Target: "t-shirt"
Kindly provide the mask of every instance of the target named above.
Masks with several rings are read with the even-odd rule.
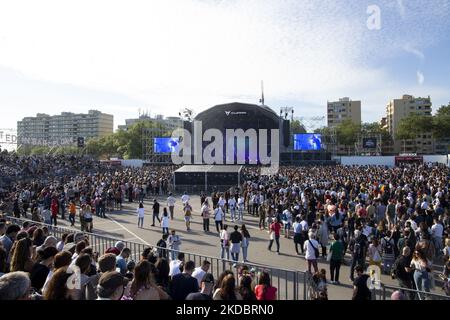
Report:
[[[367,286],[367,282],[369,278],[370,277],[366,274],[362,274],[362,275],[356,278],[353,284],[356,288],[356,292],[353,297],[353,300],[371,300],[371,293],[368,287]]]
[[[41,290],[45,283],[50,270],[48,267],[40,263],[35,263],[30,273],[31,286],[36,290]]]
[[[116,259],[116,267],[120,269],[120,273],[123,275],[125,275],[127,270],[127,264],[126,260],[122,257],[121,256],[117,256]]]
[[[201,267],[197,267],[194,271],[192,275],[192,277],[196,278],[200,288],[201,285],[201,282],[206,273]]]
[[[137,212],[139,218],[143,218],[145,216],[145,212],[144,208],[139,208],[138,207]]]
[[[337,261],[338,261],[342,260],[343,256],[344,247],[341,241],[336,241],[331,244],[330,251],[332,252],[332,256],[331,259]]]
[[[191,293],[199,293],[199,288],[197,280],[193,277],[187,274],[183,274],[179,274],[173,277],[170,287],[170,294],[173,300],[185,300],[187,296]]]
[[[267,287],[264,294],[264,286],[262,285],[257,285],[255,288],[255,292],[257,300],[270,301],[276,300],[277,294],[277,288],[273,287]]]
[[[304,242],[304,248],[306,252],[305,259],[310,260],[314,260],[318,258],[319,257],[316,257],[314,248],[317,249],[319,249],[320,245],[317,240],[313,239],[309,240]]]
[[[170,269],[169,276],[174,276],[180,274],[181,272],[179,268],[181,263],[183,263],[179,260],[173,260],[175,261],[171,261],[169,267],[170,265]]]
[[[280,232],[281,226],[279,223],[272,223],[270,226],[270,230],[274,232],[275,236],[278,237],[280,236]]]

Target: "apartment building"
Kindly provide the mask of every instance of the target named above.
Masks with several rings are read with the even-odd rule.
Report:
[[[339,98],[339,101],[327,102],[327,123],[328,127],[333,127],[337,126],[341,123],[346,120],[350,120],[357,125],[361,125],[361,101],[352,101],[349,97]]]
[[[91,138],[102,137],[113,133],[113,115],[103,113],[96,110],[89,110],[87,114],[77,114],[69,112],[63,112],[59,115],[51,116],[47,114],[38,113],[35,117],[26,117],[17,123],[17,135],[18,145],[29,145],[33,146],[46,145],[74,145],[79,137],[83,137],[86,141]]]
[[[394,151],[397,153],[434,153],[434,142],[431,133],[418,134],[416,139],[400,140],[395,137],[401,120],[407,117],[411,114],[416,114],[424,116],[431,116],[432,110],[432,103],[430,97],[424,98],[405,94],[399,99],[394,99],[389,102],[386,107],[386,127],[394,140]]]

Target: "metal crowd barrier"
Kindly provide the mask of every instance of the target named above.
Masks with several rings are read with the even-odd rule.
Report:
[[[392,294],[396,291],[400,291],[406,296],[407,300],[450,300],[450,296],[445,295],[432,292],[419,291],[419,290],[389,285],[381,284],[381,288],[375,291],[375,296],[377,300],[390,300]]]
[[[200,266],[205,259],[211,263],[210,270],[216,280],[224,270],[232,270],[235,276],[238,280],[242,265],[248,266],[248,268],[256,274],[261,271],[266,271],[270,274],[272,285],[277,288],[277,296],[278,300],[309,300],[311,296],[311,276],[306,272],[276,268],[266,265],[254,263],[237,263],[231,260],[188,252],[182,250],[174,252],[175,255],[179,252],[185,253],[185,261],[191,260],[195,262],[196,266]],[[50,233],[57,238],[60,239],[64,233],[70,234],[75,233],[82,233],[88,238],[90,246],[96,252],[102,254],[108,249],[114,246],[118,240],[122,242],[131,250],[131,256],[134,261],[139,261],[141,255],[145,248],[150,247],[155,250],[161,249],[166,251],[169,258],[173,250],[166,248],[160,248],[156,246],[113,238],[86,232],[82,232],[78,229],[72,228],[54,226],[26,219],[6,216],[6,220],[17,225],[22,226],[25,221],[31,224],[47,227]]]

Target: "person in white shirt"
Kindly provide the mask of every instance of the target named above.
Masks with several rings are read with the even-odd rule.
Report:
[[[161,223],[162,231],[163,234],[168,234],[169,232],[169,215],[167,211],[167,208],[164,208],[163,211],[163,215],[161,219]]]
[[[223,227],[223,221],[224,215],[222,210],[221,207],[217,207],[214,211],[214,218],[217,232],[220,233],[220,231]],[[220,226],[220,230],[219,228]]]
[[[238,201],[238,220],[241,221],[243,220],[243,212],[245,205],[245,201],[243,196],[239,196]]]
[[[237,221],[236,212],[236,201],[233,197],[228,200],[228,206],[230,210],[231,217],[231,221],[234,222],[236,219]]]
[[[222,260],[223,259],[229,260],[230,258],[230,244],[229,235],[227,231],[228,226],[226,225],[225,224],[220,232],[221,254],[220,252],[220,256]],[[226,254],[226,259],[225,257]]]
[[[443,248],[443,236],[444,228],[440,221],[436,218],[434,218],[434,223],[431,228],[432,236],[435,245],[436,251],[438,255],[440,254]]]
[[[143,228],[144,219],[145,215],[145,210],[143,204],[144,203],[140,203],[138,209],[137,207],[138,223],[138,227]]]
[[[186,204],[190,199],[189,194],[188,196],[186,191],[181,198],[183,204]]]
[[[170,262],[169,267],[170,268],[169,275],[170,277],[174,277],[176,275],[181,274],[180,267],[181,263],[183,263],[185,259],[184,254],[185,253],[178,253],[177,259],[174,259]]]
[[[175,260],[176,257],[180,249],[181,241],[179,236],[177,235],[175,230],[173,230],[172,229],[171,234],[168,238],[168,243],[171,254],[171,260]]]
[[[311,266],[315,267],[314,268],[314,272],[318,272],[318,266],[317,262],[320,244],[318,242],[315,238],[316,237],[314,233],[310,232],[309,235],[309,240],[305,241],[304,246],[304,250],[306,251],[305,256],[306,261],[307,259],[308,265],[308,270],[311,274]]]
[[[197,267],[192,274],[192,277],[196,278],[199,284],[199,287],[201,287],[201,282],[205,275],[209,271],[211,263],[209,261],[205,260],[204,260],[201,267]]]
[[[218,206],[222,209],[223,215],[223,220],[227,219],[226,218],[226,214],[225,207],[226,202],[224,198],[221,196],[218,201]]]
[[[176,200],[172,195],[172,193],[169,193],[169,197],[167,199],[167,206],[169,207],[170,217],[172,221],[174,218],[174,205],[175,207]]]

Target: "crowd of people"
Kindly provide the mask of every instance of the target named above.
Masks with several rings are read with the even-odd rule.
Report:
[[[237,278],[233,271],[227,270],[213,278],[210,261],[205,260],[198,266],[192,261],[185,259],[184,253],[168,250],[160,247],[146,247],[136,262],[131,258],[132,251],[120,241],[100,255],[90,246],[88,238],[81,232],[62,235],[61,239],[50,235],[48,228],[27,221],[21,226],[9,223],[4,218],[0,223],[0,300],[178,300],[216,300],[229,301],[244,300],[249,301],[264,300],[268,301],[277,299],[277,290],[271,283],[270,273],[263,271],[258,273],[244,266],[239,271]]]
[[[234,262],[236,266],[248,262],[248,251],[251,241],[251,235],[244,222],[251,216],[256,218],[260,230],[268,232],[267,251],[292,251],[307,260],[307,269],[318,289],[318,298],[327,298],[327,284],[341,285],[341,265],[346,262],[350,268],[348,276],[354,287],[354,299],[370,299],[371,295],[366,286],[367,270],[377,270],[396,279],[400,288],[409,289],[398,293],[411,299],[425,299],[435,283],[441,281],[444,292],[449,295],[450,264],[449,167],[438,164],[423,164],[390,168],[379,166],[331,166],[281,167],[276,175],[261,176],[257,167],[246,167],[244,171],[245,179],[242,185],[208,195],[204,192],[200,196],[201,212],[194,212],[189,195],[185,192],[181,197],[186,230],[191,231],[191,218],[196,214],[203,219],[203,232],[209,233],[212,219],[220,242],[220,257]],[[30,217],[33,221],[56,225],[59,218],[65,219],[66,214],[73,227],[77,216],[82,232],[95,232],[93,218],[106,218],[108,212],[121,209],[124,201],[137,203],[138,226],[142,227],[145,213],[143,202],[145,198],[153,197],[153,227],[157,220],[161,225],[163,236],[157,246],[170,249],[170,254],[160,248],[155,261],[128,266],[124,261],[130,253],[128,248],[119,248],[115,253],[121,276],[131,279],[131,293],[124,289],[119,298],[133,298],[140,295],[164,298],[175,298],[168,285],[178,285],[171,270],[173,265],[181,264],[186,279],[195,268],[189,260],[185,265],[178,255],[181,240],[174,230],[169,230],[169,225],[174,216],[175,199],[170,182],[175,166],[138,168],[107,167],[86,158],[72,157],[58,157],[55,161],[2,155],[1,171],[11,175],[15,171],[28,176],[27,180],[16,179],[0,191],[0,210],[16,217]],[[32,231],[12,225],[1,233],[0,245],[6,253],[2,271],[8,274],[16,272],[30,272],[34,268],[45,269],[40,265],[46,265],[52,275],[57,255],[63,252],[66,243],[74,243],[71,261],[91,276],[101,277],[101,259],[93,254],[85,238],[78,251],[79,240],[53,239],[43,227]],[[217,281],[212,281],[213,274],[198,279],[197,287],[187,282],[181,286],[191,287],[198,298],[198,291],[217,297],[205,288],[222,289],[228,293],[220,297],[262,297],[256,287],[264,284],[262,299],[273,296],[264,275],[257,277],[250,274],[237,279],[221,275]],[[11,261],[19,242],[23,257],[20,267],[11,267]],[[162,265],[169,265],[169,276],[162,279],[157,271]],[[281,248],[280,236],[293,240],[292,248]],[[78,257],[88,255],[91,267],[86,271]],[[325,269],[318,270],[318,261],[327,262],[329,266],[329,278]],[[106,282],[119,283],[119,276],[108,274]],[[167,202],[162,207],[155,196],[167,196]],[[43,172],[59,173],[43,179],[39,178]],[[58,251],[43,246],[43,240],[51,243]],[[76,170],[76,174],[64,173],[68,166]],[[45,298],[42,288],[31,287]],[[154,288],[153,292],[142,293],[143,288]],[[42,243],[35,244],[35,233]],[[72,272],[69,265],[64,274]],[[17,235],[10,237],[12,229]]]

